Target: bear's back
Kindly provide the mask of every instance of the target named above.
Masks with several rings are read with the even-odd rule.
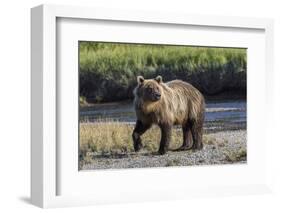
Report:
[[[199,112],[204,111],[205,105],[204,97],[203,96],[200,92],[200,91],[190,84],[186,82],[179,80],[172,80],[174,81],[167,82],[166,85],[170,90],[171,91],[167,91],[167,97],[170,97],[169,100],[174,109],[174,113],[179,115],[177,115],[178,118],[182,117],[184,113],[187,113],[189,117],[193,118],[197,119],[196,118],[199,114]]]
[[[193,88],[195,89],[192,85],[188,83],[181,80],[171,80],[173,81],[166,82],[166,85],[171,88],[173,89],[176,88],[180,87],[184,88],[188,88],[192,89],[190,88],[194,89]]]

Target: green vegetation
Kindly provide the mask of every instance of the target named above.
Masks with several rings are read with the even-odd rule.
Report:
[[[176,79],[181,79],[191,83],[206,95],[216,95],[227,92],[238,93],[246,95],[246,49],[222,48],[214,48],[179,46],[159,45],[123,44],[112,43],[80,42],[80,96],[84,96],[88,102],[97,102],[118,101],[132,98],[132,93],[133,89],[136,85],[136,75],[142,75],[146,78],[152,78],[158,75],[162,75],[164,81]]]

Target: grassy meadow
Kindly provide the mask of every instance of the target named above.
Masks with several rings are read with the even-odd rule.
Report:
[[[122,153],[133,152],[134,150],[131,136],[133,131],[134,126],[132,125],[119,122],[99,122],[92,124],[88,123],[84,123],[80,124],[80,128],[81,151],[87,151],[104,154],[117,154]],[[156,127],[153,127],[145,133],[142,137],[144,144],[144,149],[151,152],[155,152],[158,150],[160,138],[160,129]],[[182,140],[182,134],[180,129],[176,129],[173,131],[171,147],[174,148],[179,147]]]
[[[197,47],[164,45],[130,44],[91,42],[81,41],[79,44],[79,51],[80,57],[79,66],[80,70],[79,75],[81,101],[95,103],[118,101],[132,99],[133,96],[132,91],[136,84],[136,75],[142,75],[146,78],[153,78],[158,75],[162,75],[164,81],[176,79],[181,79],[191,83],[201,91],[205,95],[218,95],[224,93],[238,93],[246,96],[246,49]]]
[[[81,156],[86,156],[87,152],[99,155],[115,155],[134,152],[132,137],[132,134],[134,126],[129,124],[113,121],[100,121],[102,122],[88,123],[80,123],[80,152]],[[158,151],[160,140],[160,129],[156,126],[154,126],[146,132],[142,137],[143,145],[144,145],[143,149],[149,152],[153,153]],[[175,149],[180,147],[182,143],[182,132],[180,128],[174,128],[172,134],[172,138],[170,145],[170,149]],[[215,139],[204,136],[204,143],[211,143],[215,141]]]

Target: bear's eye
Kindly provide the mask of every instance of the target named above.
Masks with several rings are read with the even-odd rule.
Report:
[[[152,92],[152,88],[148,88],[148,92],[151,93]]]

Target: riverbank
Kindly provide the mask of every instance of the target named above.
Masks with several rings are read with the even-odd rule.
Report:
[[[146,79],[154,78],[158,75],[162,76],[164,82],[179,79],[190,83],[200,91],[204,95],[216,96],[222,93],[238,93],[246,95],[247,54],[246,49],[240,48],[196,47],[176,45],[127,44],[115,43],[89,42],[79,42],[79,82],[80,96],[84,96],[87,102],[96,103],[125,100],[133,97],[133,90],[137,84],[136,77],[141,74]]]
[[[234,131],[227,131],[205,134],[204,137],[209,139],[204,139],[204,149],[197,151],[193,151],[191,150],[178,152],[170,151],[164,155],[159,155],[150,151],[145,150],[145,149],[138,153],[133,152],[121,153],[113,155],[111,154],[105,154],[101,155],[96,153],[88,153],[87,159],[80,160],[80,170],[111,169],[136,168],[158,167],[181,166],[208,165],[235,164],[246,163],[247,155],[246,130],[238,130]]]

